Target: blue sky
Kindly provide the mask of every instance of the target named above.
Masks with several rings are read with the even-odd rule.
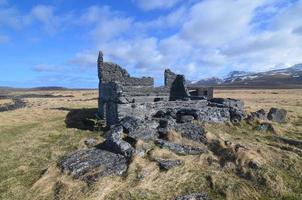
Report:
[[[287,67],[302,62],[302,0],[164,0],[90,0],[80,1],[72,0],[34,1],[0,0],[0,85],[17,87],[60,86],[79,88],[97,88],[96,62],[98,51],[102,50],[105,56],[105,60],[115,62],[123,66],[134,76],[155,76],[157,86],[163,82],[163,72],[165,68],[171,68],[174,72],[186,74],[187,79],[194,80],[216,76],[224,76],[233,70],[258,71]]]

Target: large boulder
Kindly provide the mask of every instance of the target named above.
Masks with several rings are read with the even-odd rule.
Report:
[[[129,137],[136,140],[140,139],[141,140],[146,141],[155,140],[159,135],[157,131],[158,124],[159,123],[153,120],[148,120],[141,123],[134,129],[135,130],[129,132],[127,135]]]
[[[267,116],[268,119],[272,121],[279,122],[277,123],[281,123],[285,122],[286,118],[287,112],[285,109],[271,108]]]
[[[83,180],[89,182],[93,181],[97,181],[100,177],[107,176],[112,174],[121,175],[125,173],[127,169],[127,160],[124,156],[107,151],[95,148],[89,148],[91,149],[79,150],[74,152],[68,155],[59,162],[58,164],[61,169],[71,174],[74,178]]]
[[[121,120],[120,123],[123,128],[123,129],[127,136],[128,137],[135,140],[139,140],[138,139],[146,141],[153,140],[157,138],[158,138],[157,128],[158,126],[158,122],[154,120],[150,120],[142,121],[136,118],[128,116],[127,116]]]
[[[160,139],[156,139],[158,140],[155,140],[155,144],[162,148],[165,148],[170,150],[177,154],[182,155],[196,155],[204,153],[206,150],[207,149],[198,148],[200,147],[195,147],[187,145],[175,143]]]
[[[211,200],[206,193],[193,193],[188,195],[176,197],[174,200]]]

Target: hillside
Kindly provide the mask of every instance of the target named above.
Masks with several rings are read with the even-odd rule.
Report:
[[[226,78],[222,79],[214,77],[207,79],[203,79],[193,84],[196,85],[201,85],[219,87],[227,87],[250,88],[302,88],[302,64],[298,64],[288,68],[282,69],[256,73],[250,72],[238,71],[234,71],[229,74]]]

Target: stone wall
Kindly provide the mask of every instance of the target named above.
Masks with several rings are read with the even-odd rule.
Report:
[[[166,69],[164,73],[164,83],[166,88],[170,88],[175,79],[177,75],[169,69]]]
[[[231,119],[230,112],[230,108],[226,106],[216,107],[218,106],[208,106],[208,100],[195,100],[193,101],[168,101],[156,102],[142,103],[122,104],[118,105],[118,111],[119,120],[127,116],[131,116],[140,119],[151,119],[159,110],[165,113],[169,112],[172,116],[185,109],[187,112],[195,113],[197,121],[207,122],[211,122],[220,123],[232,120]]]
[[[103,60],[103,56],[102,52],[99,53],[98,64],[98,72],[99,78],[101,83],[118,82],[119,83],[123,86],[140,86],[153,87],[154,85],[154,79],[151,77],[143,77],[141,78],[131,77],[127,71],[120,66],[116,64],[108,62],[104,62]]]

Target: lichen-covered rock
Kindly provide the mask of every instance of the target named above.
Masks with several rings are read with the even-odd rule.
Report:
[[[110,130],[105,133],[105,135],[106,139],[113,140],[121,140],[123,137],[123,127],[119,125],[115,126],[114,126],[110,128]]]
[[[127,142],[122,139],[123,137],[123,127],[119,125],[111,128],[106,134],[106,140],[102,143],[98,145],[99,148],[115,153],[120,154],[124,156],[129,159],[131,158],[134,152],[134,150],[132,146]]]
[[[261,109],[255,112],[252,112],[251,115],[252,117],[262,120],[266,120],[267,118],[267,114],[264,109]]]
[[[157,128],[158,126],[158,122],[154,120],[146,120],[142,121],[138,119],[133,117],[128,116],[124,118],[123,118],[120,123],[128,137],[132,138],[132,139],[136,140],[140,139],[145,141],[152,140],[158,138]]]
[[[133,130],[128,133],[127,136],[136,140],[140,139],[141,140],[145,141],[154,140],[157,138],[158,138],[159,134],[157,132],[158,122],[157,122],[153,120],[148,120],[141,123]]]
[[[206,193],[193,193],[188,195],[177,197],[173,200],[211,200]]]
[[[205,135],[205,130],[199,125],[191,123],[182,123],[184,124],[179,124],[175,125],[175,131],[180,134],[181,134],[181,136],[191,140],[201,142],[205,144],[207,143],[207,139]]]
[[[124,117],[122,120],[121,118],[120,124],[123,128],[125,133],[127,133],[131,132],[137,128],[140,122],[139,119],[129,116]]]
[[[156,139],[158,140],[155,140],[155,144],[162,148],[165,148],[170,150],[177,154],[182,155],[195,155],[204,153],[207,150],[198,147],[188,146],[190,145],[179,144],[160,139]]]
[[[130,159],[134,153],[135,151],[133,147],[127,142],[123,140],[112,140],[108,139],[103,142],[103,143],[98,146],[99,148],[105,150],[115,153],[123,155],[125,158]]]
[[[172,168],[183,164],[183,161],[179,160],[163,159],[156,159],[156,161],[158,164],[160,168],[160,169],[164,170],[168,170]]]
[[[285,122],[286,118],[287,112],[285,109],[271,108],[267,116],[268,119],[272,121],[279,122],[277,123],[281,123]]]
[[[124,156],[107,151],[95,148],[89,148],[91,149],[79,150],[74,152],[68,155],[59,162],[58,164],[61,169],[71,174],[73,178],[84,180],[88,182],[97,181],[101,177],[113,174],[120,175],[126,172],[127,168],[127,160]]]
[[[242,110],[235,108],[230,108],[230,121],[233,123],[238,123],[242,121],[244,119],[245,115],[243,111],[244,110]]]

